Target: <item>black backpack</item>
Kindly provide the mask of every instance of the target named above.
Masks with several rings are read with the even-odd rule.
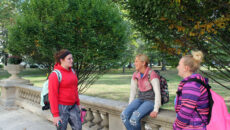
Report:
[[[165,104],[169,102],[169,94],[167,81],[165,77],[161,76],[159,71],[157,70],[154,70],[156,74],[157,73],[160,78],[160,83],[161,97],[161,103],[162,105]],[[150,73],[148,77],[148,78],[150,82]]]

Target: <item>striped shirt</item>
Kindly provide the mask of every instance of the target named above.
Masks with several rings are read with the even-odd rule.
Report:
[[[178,87],[178,91],[176,103],[175,108],[177,115],[177,117],[173,125],[174,130],[182,130],[180,129],[187,130],[206,130],[206,127],[209,109],[209,102],[207,89],[203,86],[195,81],[187,82],[189,79],[194,78],[200,79],[206,83],[208,83],[208,79],[206,79],[199,74],[194,74],[186,78],[181,81]]]

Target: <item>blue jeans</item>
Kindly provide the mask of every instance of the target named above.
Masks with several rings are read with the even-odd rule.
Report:
[[[135,99],[135,100],[130,103],[122,113],[121,116],[122,120],[124,124],[127,129],[128,130],[141,130],[141,124],[140,120],[145,116],[150,114],[153,110],[154,106],[154,101],[146,100]]]

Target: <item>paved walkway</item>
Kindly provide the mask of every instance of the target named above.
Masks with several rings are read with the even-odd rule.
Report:
[[[1,105],[0,108],[0,130],[56,130],[55,126],[52,125],[52,123],[43,118],[36,115],[35,114],[21,108],[9,109],[4,109]]]

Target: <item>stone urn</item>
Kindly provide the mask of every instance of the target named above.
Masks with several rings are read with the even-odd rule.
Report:
[[[23,71],[23,66],[22,66],[18,64],[8,64],[8,65],[4,67],[4,70],[8,71],[9,75],[10,74],[12,75],[7,79],[12,80],[20,80],[21,78],[16,74],[19,74],[22,69]]]
[[[10,74],[12,75],[7,79],[1,81],[8,84],[30,84],[30,81],[28,80],[23,79],[17,75],[21,72],[19,71],[21,71],[25,68],[19,64],[9,64],[6,66],[4,66],[4,70],[8,71],[9,75]]]

